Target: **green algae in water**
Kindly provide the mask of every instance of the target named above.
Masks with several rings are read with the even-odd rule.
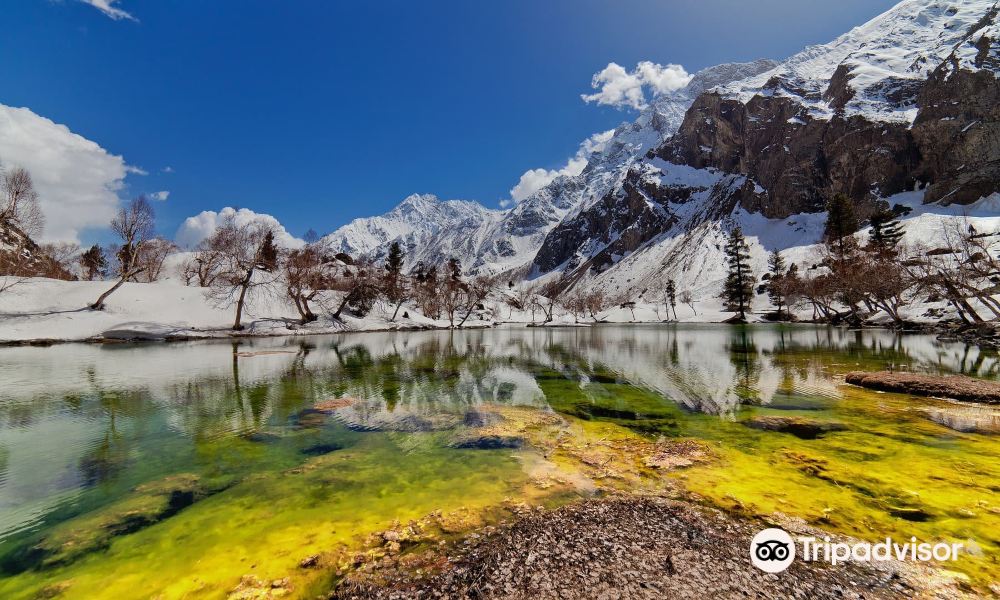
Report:
[[[362,549],[366,535],[440,510],[487,514],[506,500],[559,503],[574,496],[564,488],[538,488],[529,471],[547,463],[536,448],[458,449],[449,445],[475,432],[464,417],[492,404],[563,416],[571,426],[558,435],[579,436],[578,444],[628,445],[631,439],[700,438],[712,448],[713,460],[668,475],[707,502],[739,512],[797,516],[828,530],[866,538],[974,540],[983,554],[950,564],[984,587],[997,577],[1000,522],[996,436],[954,431],[930,420],[923,408],[938,401],[851,389],[838,378],[851,369],[889,367],[997,378],[997,356],[923,336],[901,337],[888,332],[778,326],[736,328],[700,326],[390,333],[228,343],[128,346],[108,350],[94,345],[4,349],[0,375],[7,384],[0,397],[0,596],[16,598],[61,594],[65,598],[221,597],[249,573],[266,580],[292,576],[293,596],[313,596],[334,578],[332,571],[304,572],[297,563],[308,555]],[[809,439],[744,426],[752,417],[787,417],[840,423],[846,428]],[[595,470],[559,452],[545,469],[558,469],[568,481]],[[348,397],[340,409],[316,410],[314,402]],[[655,490],[661,474],[638,468],[648,487]]]

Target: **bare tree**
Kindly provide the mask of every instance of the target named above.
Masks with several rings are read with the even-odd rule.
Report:
[[[177,246],[168,240],[161,237],[156,237],[143,244],[138,253],[137,264],[143,268],[136,276],[137,281],[147,282],[152,282],[156,281],[160,278],[166,258],[172,253],[177,250]]]
[[[474,278],[464,286],[464,315],[458,325],[460,329],[475,309],[478,309],[489,295],[495,291],[499,282],[495,277],[487,275],[481,275]]]
[[[349,307],[356,315],[363,317],[369,313],[382,294],[378,269],[375,265],[363,260],[358,260],[355,264],[353,269],[348,276],[347,291],[343,297],[340,304],[331,317],[340,321],[343,311]]]
[[[187,259],[182,266],[182,275],[186,285],[195,284],[200,287],[210,287],[218,277],[222,274],[225,261],[222,251],[213,245],[210,238],[203,241],[196,247],[194,255]]]
[[[603,293],[599,290],[594,289],[585,294],[583,299],[584,307],[596,323],[599,319],[598,314],[604,311],[607,307],[607,301]]]
[[[39,205],[38,198],[30,173],[25,168],[15,167],[8,169],[0,170],[0,224],[13,225],[29,236],[37,236],[42,230],[44,226],[44,217]]]
[[[121,245],[117,253],[119,279],[111,288],[106,291],[91,305],[92,309],[103,310],[107,298],[127,281],[133,278],[145,268],[139,261],[139,256],[144,247],[153,236],[155,217],[154,211],[145,196],[139,196],[131,201],[127,206],[119,208],[117,215],[111,222],[111,228],[121,241]]]
[[[697,312],[695,308],[695,300],[692,293],[688,289],[681,292],[679,297],[680,301],[691,308],[694,315],[697,316]]]
[[[583,292],[577,288],[573,288],[560,296],[556,304],[574,317],[574,322],[578,323],[580,319],[585,317],[586,313],[586,305]]]
[[[61,279],[77,279],[73,272],[73,267],[77,264],[80,253],[80,248],[78,244],[70,242],[60,242],[40,245],[41,251],[47,260],[41,261],[45,264],[39,273],[40,276]]]
[[[440,284],[438,274],[438,268],[434,266],[427,267],[422,263],[418,263],[414,269],[413,273],[415,285],[414,290],[415,297],[420,308],[424,315],[436,319],[440,318],[441,304],[439,293]]]
[[[532,289],[532,305],[541,310],[545,316],[544,323],[552,322],[554,317],[554,310],[564,290],[558,281],[553,280],[547,283],[537,286]]]
[[[245,308],[253,304],[259,297],[273,292],[277,279],[278,251],[275,245],[273,227],[255,220],[239,225],[230,217],[215,231],[209,241],[209,246],[221,253],[222,261],[222,274],[212,282],[209,294],[219,305],[235,305],[236,309],[233,330],[243,330],[242,318]]]
[[[455,317],[458,310],[464,305],[465,297],[465,284],[461,279],[456,259],[451,259],[446,267],[446,277],[439,287],[438,292],[439,305],[447,316],[451,327],[455,326]]]
[[[324,251],[322,247],[316,244],[310,244],[299,250],[294,250],[289,253],[283,264],[287,295],[291,299],[299,314],[303,324],[314,321],[318,319],[309,304],[318,298],[320,293],[331,288],[337,275],[339,262]]]

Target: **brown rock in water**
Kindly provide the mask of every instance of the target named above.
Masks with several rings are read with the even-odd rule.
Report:
[[[947,376],[885,371],[875,372],[857,372],[848,373],[845,378],[847,383],[881,391],[905,393],[922,396],[942,397],[965,401],[992,404],[1000,404],[1000,383],[978,379],[961,375],[947,375]]]
[[[745,426],[759,430],[789,433],[801,439],[815,439],[829,432],[847,430],[846,426],[840,423],[816,421],[799,417],[762,416],[752,418],[743,422]]]

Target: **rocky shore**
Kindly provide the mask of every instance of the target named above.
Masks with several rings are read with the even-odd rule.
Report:
[[[904,597],[957,598],[970,595],[924,568],[896,562],[848,563],[834,566],[797,560],[781,574],[766,574],[751,565],[748,553],[753,535],[771,524],[730,516],[713,509],[658,497],[617,497],[578,502],[553,511],[529,510],[512,523],[486,530],[448,548],[426,550],[384,560],[341,579],[330,596],[331,600],[440,598],[453,599],[556,599],[769,598],[896,598]],[[803,527],[801,533],[817,535]]]
[[[1000,404],[1000,383],[959,375],[933,375],[891,371],[869,372],[856,371],[846,374],[845,381],[850,384],[882,391],[905,393],[922,396],[941,397],[964,401],[991,404]]]

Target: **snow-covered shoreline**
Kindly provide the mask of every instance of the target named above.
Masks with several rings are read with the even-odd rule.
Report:
[[[104,310],[92,310],[87,306],[112,283],[104,281],[66,281],[32,277],[0,295],[0,345],[43,345],[74,342],[106,343],[295,336],[391,331],[413,331],[450,328],[449,320],[428,318],[411,306],[404,306],[395,320],[390,319],[394,308],[380,302],[364,319],[345,314],[342,321],[334,320],[324,311],[316,322],[302,325],[295,316],[295,311],[283,297],[263,298],[253,306],[242,330],[232,330],[233,308],[213,305],[202,288],[186,286],[174,278],[152,283],[127,283],[110,298]],[[677,305],[676,316],[663,305],[639,302],[634,307],[614,306],[599,313],[597,318],[577,319],[565,312],[556,311],[552,322],[544,323],[542,312],[518,311],[504,303],[499,293],[464,323],[462,329],[493,327],[581,327],[603,324],[723,323],[733,315],[715,298],[699,299],[693,306]],[[750,315],[751,321],[765,323],[766,306],[760,305],[758,313]],[[810,314],[801,310],[800,320],[807,321]]]

